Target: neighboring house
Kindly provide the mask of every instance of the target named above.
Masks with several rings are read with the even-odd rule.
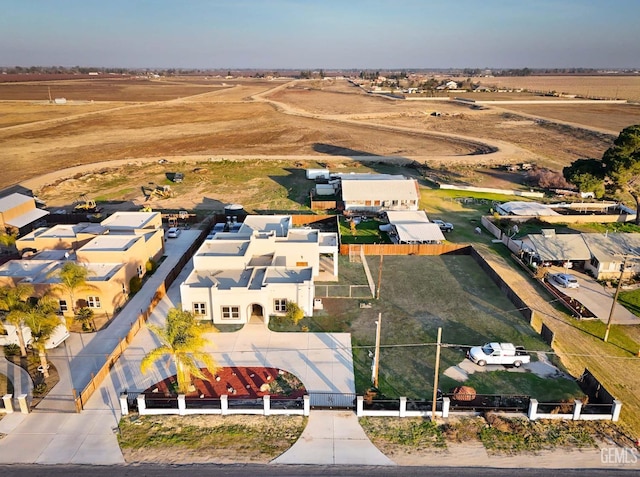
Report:
[[[541,234],[530,234],[522,239],[522,248],[530,259],[534,258],[538,261],[543,263],[550,262],[557,262],[570,263],[574,266],[584,269],[585,265],[591,258],[591,253],[584,239],[584,234],[556,234],[554,229],[543,229]]]
[[[384,210],[418,210],[420,194],[417,181],[400,175],[374,174],[339,174],[342,199],[344,203],[344,210],[349,211],[376,212]]]
[[[182,308],[191,311],[200,319],[220,323],[238,324],[247,323],[253,316],[267,324],[271,315],[285,314],[287,303],[294,302],[310,317],[313,313],[313,307],[315,295],[314,279],[324,272],[334,277],[338,275],[338,238],[336,233],[328,233],[306,228],[291,228],[291,216],[254,216],[247,216],[240,229],[234,232],[218,232],[204,242],[193,257],[193,270],[180,287]],[[331,263],[330,256],[333,263],[327,267],[322,267],[321,263]]]
[[[630,277],[640,273],[640,260],[634,257],[640,257],[640,234],[636,233],[592,233],[588,234],[583,234],[584,239],[590,250],[591,254],[590,260],[584,268],[599,280],[619,279],[620,275],[621,267],[623,263],[625,254],[629,256],[624,271],[624,277]]]
[[[442,243],[445,239],[440,227],[436,224],[429,222],[427,215],[424,211],[387,211],[386,215],[391,227],[389,234],[394,243],[405,244],[427,244]]]
[[[530,234],[522,239],[522,248],[525,258],[541,262],[562,262],[589,273],[599,280],[619,279],[621,268],[625,254],[629,257],[625,265],[624,277],[630,277],[640,273],[640,260],[633,257],[640,257],[640,233],[609,233],[557,234],[552,229],[544,230],[542,234]]]
[[[129,291],[129,286],[133,277],[142,278],[146,272],[146,265],[149,260],[159,261],[164,252],[164,235],[160,212],[117,212],[99,224],[84,223],[69,225],[59,225],[49,228],[40,228],[17,240],[16,245],[19,250],[31,249],[34,253],[30,258],[10,261],[0,267],[0,286],[13,285],[23,282],[30,283],[35,289],[38,296],[48,294],[59,300],[60,313],[71,315],[74,308],[88,306],[98,313],[112,313],[127,302]],[[87,286],[74,292],[75,303],[71,303],[71,297],[59,284],[58,273],[66,261],[74,261],[88,268]]]
[[[36,207],[36,203],[34,197],[15,192],[0,198],[0,230],[17,232],[20,235],[32,229],[34,223],[40,220],[45,216],[49,214],[49,212]]]

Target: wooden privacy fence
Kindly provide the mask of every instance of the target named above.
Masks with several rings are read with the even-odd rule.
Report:
[[[207,225],[195,241],[185,252],[178,261],[175,267],[169,272],[164,280],[155,291],[154,295],[146,309],[141,311],[136,320],[131,323],[131,326],[126,336],[120,340],[110,355],[106,355],[105,362],[95,374],[91,372],[91,378],[88,384],[78,395],[75,389],[73,391],[76,411],[79,412],[83,409],[84,405],[109,374],[111,369],[133,340],[137,333],[147,321],[152,312],[165,295],[168,288],[175,280],[182,269],[200,246],[207,236],[209,227]]]
[[[418,255],[433,256],[450,254],[463,255],[469,255],[472,247],[468,244],[442,243],[444,244],[344,244],[340,246],[340,255],[349,255],[352,248],[356,248],[359,255],[361,249],[365,255]]]

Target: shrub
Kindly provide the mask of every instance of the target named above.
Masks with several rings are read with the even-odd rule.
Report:
[[[286,309],[286,314],[287,320],[296,325],[304,318],[304,313],[300,307],[294,302],[287,302]]]
[[[150,258],[146,263],[145,265],[146,273],[150,275],[152,274],[156,271],[157,267],[157,262]]]
[[[82,324],[82,331],[93,331],[95,327],[93,324],[94,312],[91,308],[87,307],[83,307],[78,309],[75,315],[74,320]]]
[[[20,354],[20,350],[19,345],[12,343],[4,346],[4,350],[5,356],[16,356]]]
[[[141,289],[142,285],[142,281],[140,277],[136,276],[135,276],[130,279],[129,286],[129,291],[131,295],[133,295],[137,293]]]

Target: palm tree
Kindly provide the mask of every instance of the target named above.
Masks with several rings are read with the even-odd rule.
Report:
[[[167,322],[165,327],[159,327],[152,325],[147,326],[162,343],[159,347],[146,354],[141,363],[141,372],[146,373],[153,363],[166,356],[174,361],[176,369],[178,392],[186,395],[192,383],[191,378],[193,376],[203,379],[207,379],[198,365],[197,360],[201,360],[212,374],[218,366],[210,355],[200,350],[209,342],[202,336],[203,332],[192,313],[173,307],[167,314]]]
[[[72,261],[66,261],[62,267],[53,273],[60,279],[59,287],[68,293],[71,300],[71,307],[74,314],[76,310],[76,304],[75,293],[79,290],[92,287],[87,284],[88,278],[90,273],[88,269],[79,263]]]
[[[34,290],[33,286],[25,283],[21,283],[14,287],[10,286],[5,286],[0,289],[0,310],[7,312],[6,317],[6,321],[10,323],[16,327],[19,345],[22,357],[27,356],[26,345],[23,330],[25,317],[24,312],[28,311],[28,299],[34,294]]]
[[[45,378],[49,377],[46,349],[46,342],[52,335],[55,329],[62,324],[60,319],[56,313],[58,308],[56,301],[48,297],[44,297],[28,307],[24,314],[24,322],[31,330],[33,340],[32,345],[38,352],[43,374]]]

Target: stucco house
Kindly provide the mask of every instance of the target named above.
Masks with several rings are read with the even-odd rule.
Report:
[[[340,186],[345,211],[377,212],[384,210],[418,210],[420,194],[417,181],[400,175],[376,174],[337,174],[341,181]]]
[[[45,210],[37,208],[35,199],[31,196],[16,192],[0,198],[0,231],[15,232],[21,234],[31,229],[33,224],[50,213]]]
[[[67,225],[59,225],[49,228],[39,228],[16,241],[19,250],[32,249],[32,255],[27,258],[10,261],[0,267],[0,286],[14,286],[20,283],[31,283],[39,297],[47,293],[58,300],[60,314],[72,315],[74,308],[87,306],[99,314],[106,313],[111,314],[127,302],[131,279],[136,276],[142,278],[146,272],[146,265],[149,260],[159,261],[164,252],[164,235],[160,212],[117,212],[99,224],[86,223]],[[86,267],[88,271],[87,286],[76,291],[73,304],[70,295],[59,284],[58,273],[66,261],[73,261]]]
[[[246,323],[253,318],[267,324],[271,315],[285,314],[287,303],[294,302],[310,317],[313,313],[313,307],[315,295],[314,279],[324,273],[335,277],[338,273],[338,238],[336,233],[322,232],[307,228],[292,228],[290,215],[259,216],[249,215],[237,231],[215,233],[203,243],[193,257],[193,270],[180,287],[182,308],[191,311],[201,320],[210,320],[214,323],[241,324]]]

